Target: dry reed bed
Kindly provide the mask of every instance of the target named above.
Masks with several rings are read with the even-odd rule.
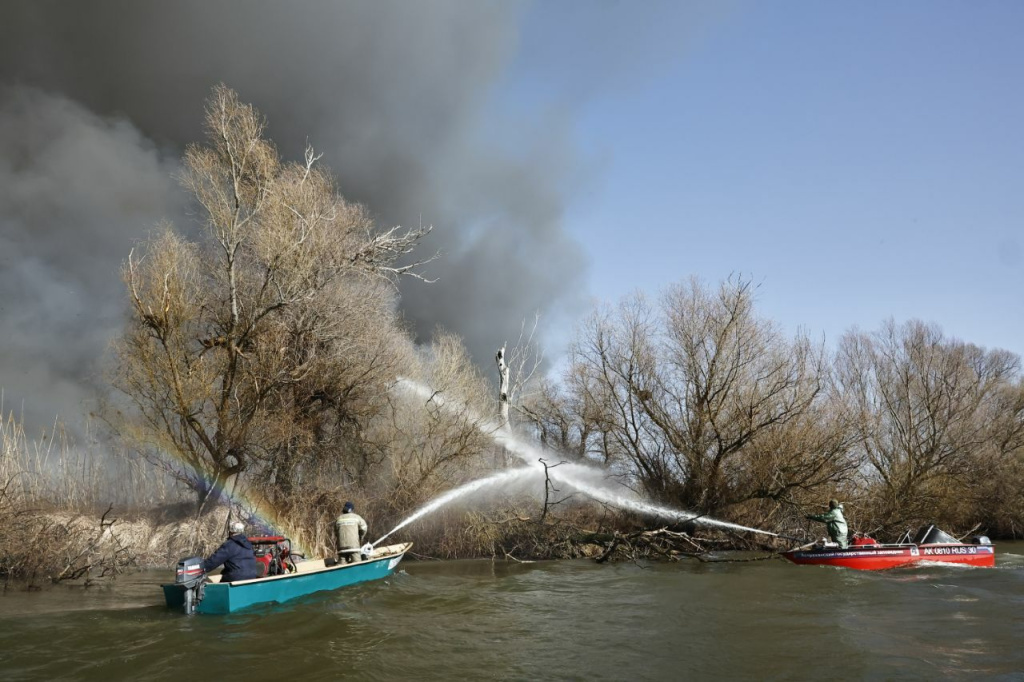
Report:
[[[174,492],[157,476],[149,475],[127,462],[76,447],[58,422],[39,438],[29,438],[20,422],[10,415],[0,421],[0,580],[7,584],[18,581],[30,586],[66,580],[92,580],[117,574],[135,566],[171,566],[179,556],[210,551],[224,527],[226,509],[199,518],[162,520],[160,510],[167,508]],[[130,507],[154,511],[125,518],[121,511]],[[117,509],[108,500],[119,499]]]

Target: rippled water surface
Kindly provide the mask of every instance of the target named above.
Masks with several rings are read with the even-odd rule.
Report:
[[[390,579],[234,615],[188,617],[164,607],[159,586],[170,572],[144,572],[119,579],[112,587],[86,590],[63,586],[40,593],[8,593],[0,598],[0,680],[403,680],[407,679],[610,680],[915,680],[960,679],[1024,680],[1024,543],[998,545],[996,569],[960,568],[936,565],[876,572],[794,565],[778,560],[743,563],[633,565],[599,565],[585,561],[525,564],[405,561]]]

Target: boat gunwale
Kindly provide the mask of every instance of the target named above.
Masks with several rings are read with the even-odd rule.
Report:
[[[398,549],[382,555],[373,557],[367,560],[350,563],[341,563],[331,566],[325,566],[321,568],[293,572],[279,575],[227,582],[215,581],[205,582],[205,588],[209,589],[214,586],[233,587],[241,587],[256,584],[262,584],[277,580],[309,576],[345,569],[369,565],[403,556],[411,547],[413,543],[408,542],[387,546],[387,549],[394,548]]]
[[[907,543],[880,543],[860,545],[851,545],[845,548],[839,547],[815,547],[816,543],[810,543],[782,552],[782,554],[792,554],[797,552],[808,553],[873,551],[898,549],[903,550],[909,550],[913,548],[964,547],[992,548],[993,553],[995,545],[991,544],[980,544],[956,542],[957,543],[929,543],[925,544]]]
[[[388,546],[401,548],[390,553],[372,557],[368,560],[351,563],[339,563],[333,566],[327,566],[306,571],[297,571],[280,575],[228,582],[208,583],[207,588],[211,585],[223,585],[231,587],[264,583],[276,580],[312,575],[369,565],[404,555],[412,545],[412,543],[402,543]]]

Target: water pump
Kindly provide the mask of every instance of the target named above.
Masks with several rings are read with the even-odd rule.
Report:
[[[177,565],[174,584],[181,585],[184,591],[184,609],[186,614],[193,614],[203,597],[203,588],[205,577],[202,557],[189,557],[180,560]]]

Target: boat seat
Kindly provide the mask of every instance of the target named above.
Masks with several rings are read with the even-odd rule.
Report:
[[[323,559],[319,559],[315,560],[308,560],[300,562],[296,562],[296,572],[301,573],[308,572],[325,568],[325,563]]]

